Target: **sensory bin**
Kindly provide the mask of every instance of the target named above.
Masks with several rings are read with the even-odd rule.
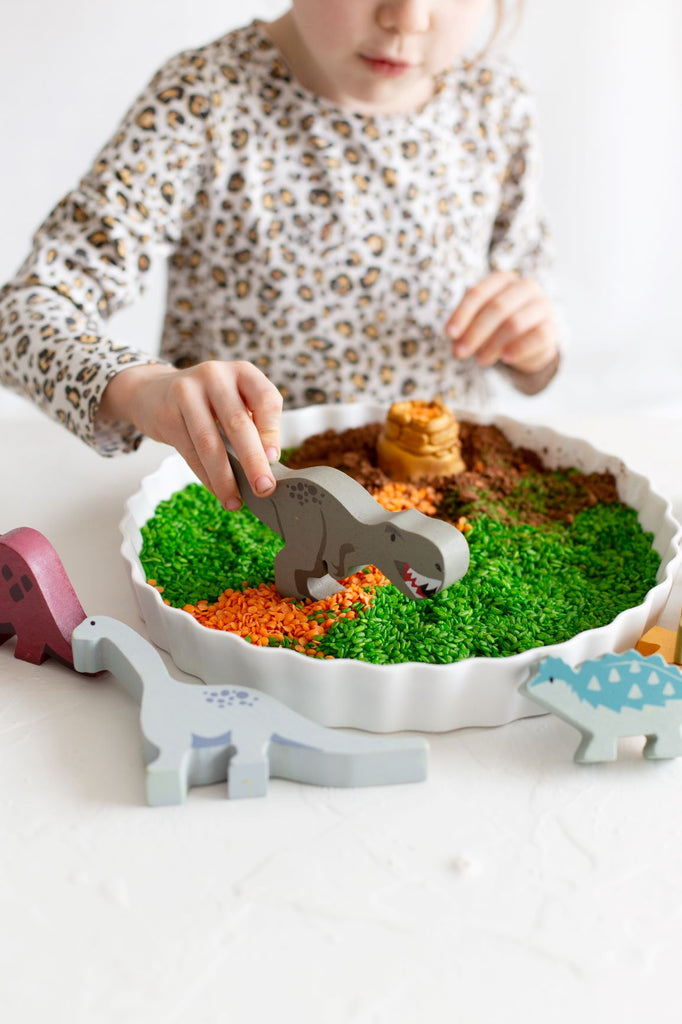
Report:
[[[466,577],[431,600],[410,601],[371,568],[350,578],[346,591],[325,602],[282,600],[274,589],[272,562],[282,541],[245,509],[229,514],[177,462],[146,483],[130,505],[133,551],[124,543],[141,609],[156,642],[170,651],[180,667],[212,683],[225,677],[226,665],[249,675],[242,682],[259,686],[326,724],[345,724],[380,730],[399,728],[449,729],[462,724],[497,724],[530,711],[511,684],[547,650],[590,657],[634,643],[659,612],[669,589],[679,530],[664,500],[653,493],[645,480],[583,442],[509,420],[486,423],[458,416],[465,471],[425,482],[391,482],[377,465],[376,447],[383,409],[329,407],[287,414],[290,449],[283,459],[291,468],[327,463],[352,474],[388,509],[413,506],[451,521],[466,534],[472,560]]]
[[[288,648],[309,656],[358,659],[376,664],[408,662],[452,663],[467,657],[506,657],[534,647],[563,642],[581,631],[606,625],[625,609],[640,603],[655,583],[661,557],[652,549],[652,533],[641,530],[636,511],[620,501],[612,473],[583,473],[576,468],[548,469],[535,452],[513,447],[498,427],[460,422],[464,465],[472,468],[425,483],[392,482],[377,466],[376,445],[381,423],[315,435],[284,456],[289,468],[333,464],[364,484],[379,503],[391,510],[412,507],[458,524],[469,541],[471,561],[466,577],[429,601],[414,601],[400,593],[373,566],[347,579],[345,592],[322,601],[281,599],[274,586],[273,560],[283,541],[246,508],[229,514],[201,484],[190,484],[161,504],[143,530],[141,558],[147,577],[172,606],[183,609],[208,628],[230,630],[254,645]]]

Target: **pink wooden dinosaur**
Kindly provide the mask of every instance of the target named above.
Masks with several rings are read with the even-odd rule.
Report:
[[[20,527],[0,536],[0,646],[16,633],[16,658],[40,665],[49,655],[73,668],[71,636],[76,627],[86,616],[57,552],[49,541],[38,531],[29,527]]]

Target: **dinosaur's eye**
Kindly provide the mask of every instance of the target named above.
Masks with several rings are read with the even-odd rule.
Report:
[[[439,564],[441,563],[435,563],[435,567],[438,572],[442,572],[442,566]]]
[[[396,535],[393,533],[391,533],[390,538],[391,541],[394,542],[396,541]]]

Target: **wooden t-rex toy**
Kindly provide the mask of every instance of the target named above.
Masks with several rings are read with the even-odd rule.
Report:
[[[259,497],[252,490],[240,463],[228,445],[228,456],[244,502],[259,519],[282,537],[286,545],[275,556],[275,584],[280,595],[321,600],[344,588],[338,581],[364,566],[374,563],[404,595],[416,600],[432,597],[465,575],[469,565],[469,547],[462,533],[454,526],[413,509],[390,513],[371,497],[362,485],[343,472],[325,465],[292,471],[279,463],[270,465],[277,484],[275,491],[269,497]]]

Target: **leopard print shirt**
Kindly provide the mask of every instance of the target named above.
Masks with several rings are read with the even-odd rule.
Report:
[[[126,367],[155,361],[155,355],[119,342],[107,328],[108,317],[140,295],[153,260],[168,260],[167,305],[159,358],[181,368],[208,359],[247,359],[260,368],[280,389],[286,407],[329,402],[439,396],[470,408],[484,400],[486,371],[455,359],[442,329],[466,289],[492,269],[509,269],[544,280],[549,268],[547,229],[538,211],[538,159],[531,99],[504,61],[460,62],[441,76],[434,98],[419,112],[373,117],[342,109],[300,87],[258,21],[206,46],[174,57],[154,76],[77,188],[58,204],[36,234],[31,255],[0,295],[0,381],[28,397],[103,454],[133,449],[141,438],[131,426],[94,427],[99,398],[109,378]]]

